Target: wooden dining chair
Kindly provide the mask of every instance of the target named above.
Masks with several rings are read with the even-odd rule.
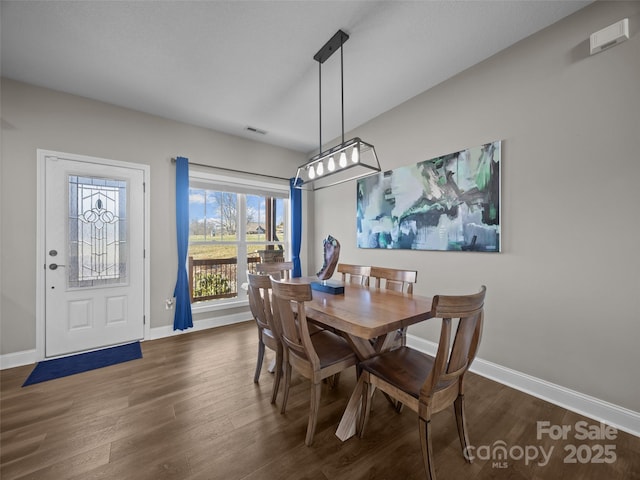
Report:
[[[464,383],[465,375],[474,360],[482,334],[484,312],[483,308],[486,288],[482,286],[479,293],[459,296],[436,296],[433,300],[432,311],[433,317],[443,319],[436,357],[431,356],[405,346],[382,354],[359,363],[361,378],[365,386],[362,397],[362,405],[359,429],[362,438],[370,412],[373,391],[376,387],[418,413],[421,445],[424,466],[428,480],[435,480],[435,469],[432,450],[431,416],[453,404],[459,437],[465,460],[472,462],[466,453],[469,445],[464,406]],[[459,319],[452,346],[451,341],[452,319]]]
[[[271,281],[269,276],[265,275],[257,275],[248,273],[248,289],[250,308],[258,328],[258,354],[256,368],[254,376],[254,382],[258,383],[262,368],[262,365],[266,346],[275,352],[276,356],[271,403],[275,404],[283,369],[283,347],[280,339],[279,326],[274,320],[272,312],[271,295]]]
[[[339,263],[337,266],[337,270],[341,275],[342,282],[365,286],[369,286],[369,280],[371,273],[371,267],[367,266]]]
[[[305,442],[308,447],[312,444],[316,427],[321,395],[322,381],[339,373],[348,368],[357,364],[357,357],[345,339],[334,333],[324,329],[310,336],[305,309],[305,302],[312,300],[312,291],[309,284],[293,284],[271,278],[274,303],[274,318],[279,321],[282,342],[284,347],[284,362],[285,382],[281,413],[285,413],[290,388],[292,368],[311,381],[310,411]]]
[[[417,271],[413,270],[405,270],[382,267],[372,266],[371,269],[371,275],[374,279],[374,286],[377,288],[384,288],[388,290],[397,291],[408,293],[413,293],[413,284],[415,284],[417,280]]]
[[[256,263],[256,270],[259,274],[263,274],[270,275],[276,273],[280,273],[280,279],[291,279],[291,272],[293,269],[293,262],[270,262],[268,263]]]
[[[256,271],[260,274],[274,277],[275,279],[282,280],[288,280],[291,278],[293,267],[293,262],[265,262],[256,264]],[[324,329],[319,323],[312,323],[310,326],[310,333],[313,334]]]
[[[413,270],[405,270],[372,266],[371,269],[371,275],[374,279],[374,288],[383,288],[389,290],[413,294],[413,286],[417,280],[417,271]],[[406,345],[406,338],[407,328],[405,327],[398,330],[394,343],[395,346],[402,346]]]

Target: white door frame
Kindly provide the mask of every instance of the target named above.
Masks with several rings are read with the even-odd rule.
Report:
[[[77,161],[142,170],[145,188],[143,193],[144,199],[144,284],[143,288],[144,302],[144,340],[150,338],[150,240],[149,236],[150,228],[150,166],[137,163],[119,161],[83,155],[73,154],[41,149],[37,149],[37,197],[36,260],[36,361],[45,360],[45,277],[46,271],[45,230],[45,189],[46,185],[45,176],[45,159],[52,156]]]

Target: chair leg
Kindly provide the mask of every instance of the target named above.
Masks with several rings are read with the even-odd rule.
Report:
[[[283,362],[284,367],[285,379],[284,393],[282,403],[281,410],[281,414],[285,414],[289,393],[290,384],[291,376],[291,365],[289,364],[287,351],[285,350]]]
[[[257,359],[256,370],[254,376],[254,383],[258,383],[261,371],[264,356],[265,350],[265,346],[263,342],[261,337],[259,338],[258,349],[258,354]]]
[[[282,346],[280,346],[276,351],[275,373],[273,387],[271,402],[272,404],[276,403],[277,396],[281,379],[283,367],[283,358],[282,360],[283,355]]]
[[[340,375],[341,372],[339,372],[328,378],[328,383],[330,388],[333,389],[337,387],[339,381]]]
[[[464,395],[459,395],[454,402],[454,407],[458,433],[464,458],[470,463],[472,463],[471,458],[467,454],[469,445],[470,445],[466,423],[466,418],[464,404]]]
[[[383,392],[383,394],[389,403],[394,409],[397,413],[401,413],[403,408],[403,404],[397,400],[395,399],[385,392]]]
[[[305,443],[308,447],[312,445],[316,427],[319,408],[321,395],[321,383],[312,383],[311,387],[310,410],[309,418],[306,436]]]
[[[420,417],[419,420],[419,429],[420,433],[423,462],[427,480],[435,480],[435,467],[433,459],[432,451],[431,428],[430,420],[426,420]]]

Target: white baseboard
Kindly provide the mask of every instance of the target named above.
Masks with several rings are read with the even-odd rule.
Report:
[[[640,437],[640,413],[619,406],[517,371],[502,366],[476,357],[470,369],[475,373],[549,402],[631,434]],[[418,350],[435,356],[438,344],[413,335],[407,334],[407,345]]]
[[[204,319],[193,322],[194,326],[191,328],[184,330],[178,330],[174,331],[172,325],[152,328],[150,330],[150,336],[147,340],[152,340],[171,336],[184,334],[196,331],[239,323],[252,319],[251,314],[249,311],[243,312]]]
[[[0,356],[0,369],[2,370],[22,366],[36,363],[36,351],[34,348],[33,350],[29,350],[1,355]]]
[[[247,312],[226,315],[195,321],[193,327],[183,331],[174,331],[172,325],[150,328],[150,336],[144,340],[152,340],[177,335],[183,334],[236,323],[240,323],[251,319],[251,314]],[[12,368],[36,363],[38,361],[36,355],[36,349],[0,355],[0,370]]]

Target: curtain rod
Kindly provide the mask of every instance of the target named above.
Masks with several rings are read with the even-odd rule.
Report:
[[[289,182],[291,180],[288,178],[282,177],[245,171],[223,167],[215,166],[204,164],[199,163],[189,162],[189,165],[204,167],[216,169],[231,172],[251,175],[270,178],[282,180]],[[171,158],[171,163],[176,163],[176,158]]]

